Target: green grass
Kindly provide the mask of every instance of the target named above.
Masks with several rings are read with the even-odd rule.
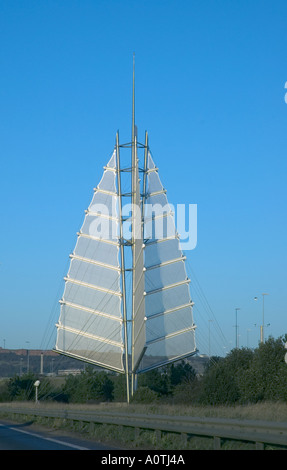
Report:
[[[219,406],[215,407],[207,406],[161,405],[157,404],[146,405],[119,403],[107,403],[90,405],[43,403],[38,404],[43,409],[48,408],[74,410],[101,410],[123,412],[128,413],[176,415],[200,417],[230,418],[244,420],[266,420],[278,422],[287,421],[287,403],[262,403],[238,406]],[[133,428],[125,428],[112,425],[96,425],[91,428],[88,424],[82,428],[63,420],[46,420],[38,417],[35,423],[59,429],[80,433],[87,438],[127,449],[140,449],[181,450],[185,449],[200,450],[213,450],[213,440],[209,438],[191,437],[186,440],[180,434],[162,433],[160,441],[155,432],[142,430],[136,434]],[[222,450],[237,450],[254,449],[254,444],[226,440],[222,442]],[[13,402],[4,404],[10,412],[16,407],[31,408],[35,407],[34,403]]]
[[[277,402],[261,402],[256,404],[227,406],[209,406],[160,404],[150,404],[148,405],[108,402],[97,404],[67,404],[52,402],[40,402],[39,406],[43,409],[48,408],[74,410],[72,409],[83,410],[101,410],[130,413],[151,414],[159,414],[175,416],[213,417],[218,418],[243,419],[254,420],[252,419],[275,421],[287,421],[287,403]],[[1,405],[11,409],[14,407],[33,408],[35,405],[34,401],[28,402],[15,401],[7,403],[1,403]]]

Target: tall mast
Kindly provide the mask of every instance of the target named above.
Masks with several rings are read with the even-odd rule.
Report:
[[[131,178],[132,210],[132,273],[132,324],[131,322],[132,330],[132,337],[131,360],[131,368],[132,372],[131,377],[131,393],[133,396],[135,384],[134,381],[135,379],[133,371],[134,363],[134,326],[135,304],[135,213],[136,191],[136,150],[135,127],[135,54],[133,54],[133,72],[132,95],[132,141],[131,146],[132,150],[131,155]]]
[[[121,262],[121,266],[123,303],[123,309],[124,331],[125,353],[125,367],[126,381],[127,399],[128,404],[130,400],[129,379],[128,356],[128,344],[127,321],[126,296],[125,275],[125,263],[123,237],[122,209],[122,199],[121,184],[120,163],[119,140],[119,132],[117,132],[116,137],[116,149],[117,171],[118,185],[119,207],[120,231],[120,242]]]
[[[133,54],[133,80],[132,103],[132,149],[133,149],[135,141],[135,54]]]

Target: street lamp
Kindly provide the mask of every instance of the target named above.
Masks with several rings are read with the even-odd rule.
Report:
[[[38,403],[38,388],[40,384],[40,381],[38,380],[36,380],[34,384],[35,388],[35,401],[37,405]]]
[[[253,331],[250,329],[245,330],[247,331],[247,348],[249,348],[249,332]]]
[[[209,360],[211,356],[210,339],[210,324],[213,320],[208,319],[210,320],[208,320],[209,324],[209,350],[208,348],[209,352]]]
[[[27,349],[27,375],[29,372],[29,349]],[[28,344],[27,348],[29,348],[29,341],[26,341],[26,344]]]
[[[262,307],[262,325],[260,329],[260,342],[263,343],[264,343],[264,312],[264,296],[269,295],[268,293],[262,293],[263,304]],[[254,300],[256,301],[259,299],[256,297],[254,297]]]
[[[236,318],[236,323],[235,327],[236,333],[235,332],[236,336],[235,340],[236,346],[237,349],[238,347],[238,328],[237,317],[237,313],[239,309],[240,311],[240,308],[235,308]]]

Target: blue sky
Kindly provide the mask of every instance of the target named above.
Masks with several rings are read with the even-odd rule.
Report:
[[[196,305],[194,312],[200,352],[207,353],[209,324],[211,328],[211,354],[222,354],[235,345],[235,307],[241,307],[238,316],[240,346],[257,346],[262,318],[262,292],[270,293],[265,299],[266,335],[278,336],[287,333],[286,310],[286,195],[287,105],[285,101],[287,26],[286,2],[257,0],[176,0],[137,1],[121,0],[26,0],[0,1],[0,76],[1,234],[0,273],[1,287],[0,346],[11,348],[53,347],[53,333],[63,286],[62,279],[67,271],[69,254],[73,249],[83,216],[114,145],[117,129],[122,141],[130,141],[131,116],[132,54],[136,53],[136,121],[141,142],[147,128],[152,152],[171,203],[192,203],[198,205],[198,241],[196,249],[187,252],[192,292]],[[197,279],[209,304],[200,301]]]

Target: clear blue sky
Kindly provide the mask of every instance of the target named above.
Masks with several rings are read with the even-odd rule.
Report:
[[[211,353],[223,354],[221,332],[230,347],[235,347],[235,308],[238,306],[239,346],[257,346],[262,315],[262,291],[270,294],[265,300],[266,334],[276,337],[287,333],[286,250],[287,231],[286,196],[287,105],[284,100],[287,77],[287,10],[285,1],[243,0],[148,0],[144,1],[114,0],[0,0],[0,143],[1,165],[0,344],[10,348],[54,346],[46,328],[53,331],[58,314],[57,303],[62,294],[62,279],[67,271],[68,256],[75,244],[77,231],[115,142],[115,133],[119,128],[122,141],[130,141],[131,116],[132,53],[136,53],[136,120],[141,142],[147,128],[151,148],[170,201],[174,203],[193,203],[198,205],[198,243],[196,249],[187,253],[191,274],[200,352],[207,353],[208,324],[211,324]],[[212,311],[201,305],[194,275],[198,280]],[[221,333],[215,336],[217,321]]]

